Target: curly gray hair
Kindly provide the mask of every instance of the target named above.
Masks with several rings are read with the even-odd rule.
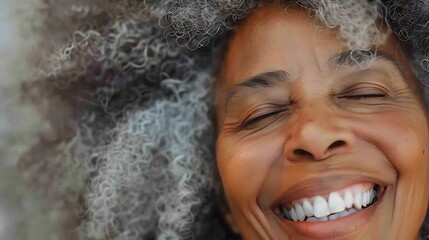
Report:
[[[36,104],[49,127],[38,143],[26,152],[20,160],[20,168],[23,174],[48,197],[50,210],[61,213],[56,234],[63,239],[75,239],[79,236],[84,239],[240,239],[228,230],[218,210],[218,199],[215,191],[220,183],[216,177],[213,146],[216,135],[212,118],[212,91],[219,60],[227,35],[261,3],[257,0],[145,0],[86,1],[80,0],[46,0],[41,8],[44,20],[39,30],[45,37],[44,43],[53,41],[61,45],[40,67],[41,74],[23,86],[26,97]],[[300,0],[296,1],[276,1],[286,7],[290,4],[299,4],[317,17],[318,23],[331,28],[339,28],[341,37],[353,48],[365,49],[375,41],[382,41],[383,33],[377,28],[376,21],[384,20],[403,44],[428,100],[429,62],[429,3],[425,1],[387,0],[366,1],[344,0]],[[421,235],[427,237],[427,222],[422,226]],[[50,49],[42,44],[42,49]]]

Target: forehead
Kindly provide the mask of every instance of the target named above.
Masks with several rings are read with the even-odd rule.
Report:
[[[254,74],[268,70],[265,68],[284,69],[289,62],[293,60],[294,54],[298,52],[301,54],[308,53],[309,50],[318,50],[313,45],[330,47],[330,51],[337,51],[333,48],[341,48],[341,42],[336,36],[336,31],[324,29],[323,30],[316,28],[314,21],[304,9],[294,7],[294,8],[283,9],[272,6],[263,6],[256,10],[234,33],[229,42],[224,61],[224,68],[225,72],[228,76],[225,80],[232,84],[236,84],[248,75]]]
[[[282,8],[266,5],[260,7],[243,22],[241,26],[237,28],[229,40],[222,64],[221,72],[216,93],[217,106],[222,103],[228,93],[234,86],[255,75],[265,72],[279,70],[285,70],[295,78],[308,69],[316,69],[323,73],[324,69],[328,67],[329,58],[336,54],[348,50],[347,44],[339,38],[338,30],[324,27],[317,23],[307,10],[297,7]],[[389,35],[386,42],[371,47],[384,51],[397,58],[398,62],[404,67],[405,72],[412,72],[407,59],[403,53],[398,42]]]

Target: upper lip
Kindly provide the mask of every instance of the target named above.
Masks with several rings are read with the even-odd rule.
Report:
[[[285,205],[297,200],[305,198],[309,198],[313,197],[317,195],[325,195],[331,193],[329,192],[337,191],[349,186],[360,183],[372,183],[377,184],[383,187],[387,185],[383,180],[373,177],[361,176],[354,174],[350,174],[343,173],[339,174],[326,174],[301,180],[288,188],[274,203],[274,207],[285,204]]]

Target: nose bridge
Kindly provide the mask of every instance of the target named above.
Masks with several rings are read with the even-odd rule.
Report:
[[[287,159],[292,160],[306,159],[319,160],[325,159],[334,154],[345,151],[354,143],[354,137],[351,131],[344,126],[341,126],[341,119],[326,106],[314,102],[303,106],[296,112],[297,116],[293,123],[290,126],[289,137],[285,144],[285,154]]]
[[[335,118],[328,108],[321,104],[313,103],[309,103],[301,108],[298,114],[297,124],[300,125],[301,130],[304,133],[310,134],[313,132],[308,130],[312,129],[310,128],[315,128],[315,130],[318,128],[323,128],[327,130],[326,128],[332,128],[335,124],[334,125]]]

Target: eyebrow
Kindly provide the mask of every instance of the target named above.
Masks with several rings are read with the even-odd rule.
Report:
[[[329,58],[328,62],[328,66],[330,69],[334,69],[339,66],[357,67],[359,64],[372,60],[370,59],[379,58],[385,60],[393,64],[398,70],[402,76],[405,76],[404,72],[396,58],[384,51],[375,49],[371,49],[367,50],[350,50],[346,51],[336,54]]]
[[[371,60],[375,58],[380,58],[389,62],[395,66],[402,76],[402,77],[406,78],[404,72],[395,57],[384,51],[375,49],[368,50],[349,50],[336,54],[332,56],[328,59],[328,67],[332,70],[339,66],[357,67],[360,64]],[[225,106],[225,111],[227,111],[228,107],[231,103],[232,99],[237,98],[244,89],[252,89],[256,90],[262,88],[267,88],[276,86],[283,82],[291,82],[290,74],[283,70],[276,70],[255,75],[235,86],[233,90],[228,94]]]
[[[226,102],[226,110],[233,98],[237,97],[242,91],[242,90],[249,89],[255,90],[260,89],[272,87],[276,86],[283,82],[291,82],[290,74],[283,70],[276,70],[262,73],[251,77],[243,82],[235,86],[232,92],[228,96]]]

